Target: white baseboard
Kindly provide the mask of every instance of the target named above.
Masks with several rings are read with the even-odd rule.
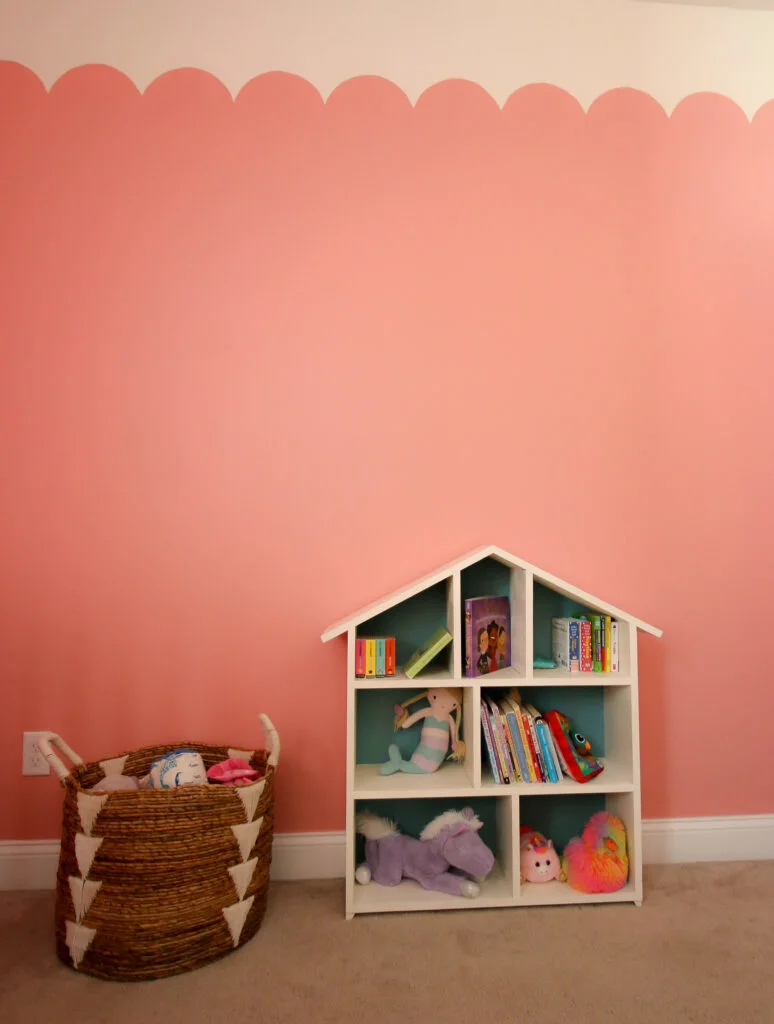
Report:
[[[655,820],[643,821],[643,864],[667,864],[720,861],[774,860],[774,815]],[[277,834],[273,841],[271,878],[277,880],[343,878],[345,867],[345,836],[343,832]],[[58,840],[0,841],[0,890],[20,890],[51,889],[55,887],[59,848]]]
[[[643,822],[643,864],[665,864],[702,862],[774,860],[774,814],[749,816],[709,817],[678,819],[648,820]]]
[[[345,873],[345,832],[327,832],[325,833],[310,833],[275,835],[272,846],[271,879],[276,880],[291,880],[343,878]]]
[[[59,840],[40,840],[38,841],[0,841],[0,890],[34,890],[55,888],[59,851]]]
[[[345,871],[345,837],[343,832],[274,835],[273,839],[271,877],[276,880],[343,878]],[[45,890],[55,888],[60,845],[58,840],[40,840],[36,841],[0,841],[0,891],[19,890]]]

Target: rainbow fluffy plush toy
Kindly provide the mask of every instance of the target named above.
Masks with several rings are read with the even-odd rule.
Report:
[[[625,828],[623,820],[608,811],[599,811],[590,818],[583,831],[582,836],[571,839],[564,850],[563,867],[569,886],[586,893],[610,893],[622,888],[628,879],[629,864],[628,860]]]

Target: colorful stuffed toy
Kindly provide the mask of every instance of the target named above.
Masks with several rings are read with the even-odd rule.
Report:
[[[603,771],[604,765],[592,755],[590,743],[579,733],[572,732],[568,718],[560,712],[551,709],[544,716],[544,720],[548,724],[554,744],[561,762],[563,771],[576,782],[584,783]]]
[[[542,834],[533,830],[526,826],[520,826],[520,875],[521,881],[536,883],[547,882],[554,880],[565,881],[559,857],[551,840],[547,840]]]
[[[477,833],[483,824],[470,807],[461,811],[451,810],[442,813],[428,823],[418,839],[400,833],[392,822],[367,811],[359,812],[356,821],[356,831],[365,837],[365,862],[357,867],[354,877],[359,884],[367,884],[372,881],[385,886],[396,886],[405,878],[415,880],[426,889],[472,898],[480,893],[479,883],[489,875],[495,863],[494,855]]]
[[[396,714],[394,728],[408,728],[417,721],[424,720],[419,742],[410,760],[403,760],[397,744],[391,744],[388,749],[389,760],[381,766],[380,771],[383,776],[399,772],[414,774],[432,773],[439,768],[448,755],[452,760],[464,761],[465,745],[459,738],[461,719],[462,690],[458,688],[433,688],[418,694],[394,708]],[[409,715],[407,709],[409,705],[423,698],[427,699],[428,706]]]
[[[612,812],[600,811],[590,817],[581,836],[572,838],[564,850],[562,865],[569,885],[579,891],[587,893],[608,893],[616,891],[627,883],[629,866],[624,822]]]

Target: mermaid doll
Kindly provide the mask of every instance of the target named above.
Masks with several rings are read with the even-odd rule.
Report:
[[[381,766],[380,771],[383,776],[399,772],[414,774],[423,774],[437,771],[447,756],[456,761],[464,761],[465,745],[459,738],[461,719],[462,689],[434,688],[423,692],[395,706],[395,729],[408,728],[418,721],[423,720],[420,740],[410,760],[403,759],[397,744],[391,744],[388,749],[389,760]],[[423,698],[427,698],[428,706],[411,714],[407,710],[408,706]]]

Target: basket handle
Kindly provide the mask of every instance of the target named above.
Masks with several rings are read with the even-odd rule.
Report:
[[[261,713],[259,717],[263,726],[265,737],[266,747],[269,754],[268,764],[275,767],[278,765],[280,750],[280,740],[277,732],[270,719],[265,714]]]
[[[47,732],[40,735],[38,739],[38,747],[61,781],[67,778],[71,770],[66,767],[52,747],[57,747],[69,760],[73,766],[83,765],[83,761],[60,736],[52,732]]]

